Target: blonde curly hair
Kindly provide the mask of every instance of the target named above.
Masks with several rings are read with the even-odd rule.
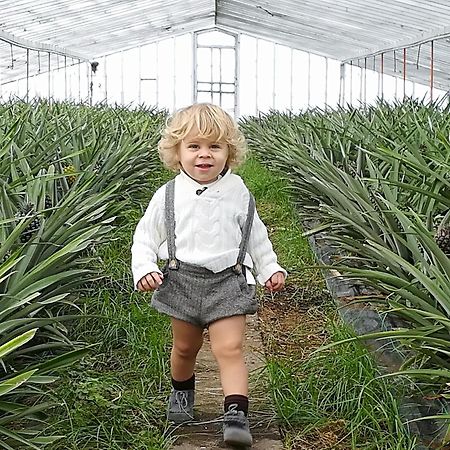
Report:
[[[176,172],[181,169],[178,153],[179,144],[193,129],[197,133],[199,137],[216,142],[225,142],[228,146],[229,153],[226,165],[231,169],[240,165],[244,161],[247,148],[245,138],[236,123],[228,113],[218,106],[208,103],[197,103],[179,110],[167,119],[165,128],[162,133],[162,137],[158,145],[158,150],[160,158],[166,167]]]

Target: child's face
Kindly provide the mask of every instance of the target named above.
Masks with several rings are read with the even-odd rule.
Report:
[[[228,157],[229,152],[227,143],[221,142],[217,142],[198,137],[196,133],[191,132],[180,142],[178,152],[179,161],[183,169],[188,175],[199,183],[206,184],[215,181],[225,167]]]

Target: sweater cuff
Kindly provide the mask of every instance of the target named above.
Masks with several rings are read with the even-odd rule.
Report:
[[[267,280],[268,281],[271,277],[271,276],[277,272],[282,272],[286,278],[287,274],[286,270],[276,263],[273,263],[266,267],[259,273],[257,277],[257,281],[262,285],[264,286]]]

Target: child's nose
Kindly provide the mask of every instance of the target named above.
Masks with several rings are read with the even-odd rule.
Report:
[[[206,147],[201,147],[199,155],[201,157],[210,157],[211,155],[211,153],[209,147],[205,146]]]

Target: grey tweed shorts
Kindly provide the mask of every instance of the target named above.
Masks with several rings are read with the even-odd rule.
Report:
[[[179,261],[179,267],[175,270],[164,268],[164,279],[162,285],[154,292],[151,304],[158,311],[174,318],[185,321],[202,328],[219,319],[236,315],[254,314],[257,310],[257,304],[254,285],[248,285],[244,273],[236,274],[231,268],[215,273],[205,268]]]

